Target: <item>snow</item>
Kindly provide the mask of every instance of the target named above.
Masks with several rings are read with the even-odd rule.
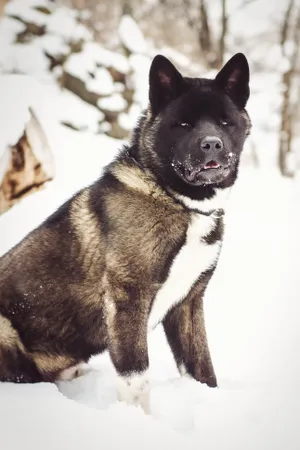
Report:
[[[113,79],[107,69],[103,68],[97,68],[97,69],[94,73],[94,77],[90,78],[86,83],[86,87],[88,91],[93,92],[101,96],[110,95],[115,91]]]
[[[129,109],[127,113],[121,113],[118,117],[118,122],[121,128],[122,128],[129,131],[133,129],[141,112],[142,112],[141,107],[136,104],[132,104]]]
[[[66,44],[62,37],[61,36],[49,35],[44,35],[39,38],[36,42],[36,44],[40,45],[43,50],[47,53],[52,56],[59,55],[64,55],[64,56],[68,55],[71,51],[70,46]]]
[[[48,16],[32,8],[28,5],[27,0],[26,1],[24,6],[24,0],[22,6],[21,6],[20,2],[16,1],[8,2],[5,9],[7,14],[13,16],[19,17],[22,22],[36,25],[38,27],[44,27],[47,22]]]
[[[135,103],[139,104],[143,108],[145,108],[148,102],[148,88],[149,70],[151,62],[150,58],[146,56],[137,54],[132,54],[129,58],[129,63],[132,71],[128,80],[128,87],[133,88],[134,92],[133,98]]]
[[[9,76],[0,76],[0,96],[1,100],[0,107],[0,120],[1,124],[0,143],[0,160],[7,148],[7,147],[15,145],[24,133],[24,129],[30,117],[29,111],[29,107],[32,106],[30,100],[30,95],[28,95],[28,91],[32,88],[32,81],[27,77],[21,78],[16,75],[11,75]]]
[[[1,18],[0,37],[1,46],[3,47],[13,43],[15,40],[17,35],[25,31],[26,27],[26,26],[17,20],[14,19],[9,17],[5,16]]]
[[[79,40],[88,41],[92,39],[92,33],[84,26],[76,21],[76,15],[75,11],[68,8],[61,7],[55,10],[52,14],[48,16],[47,21],[47,32],[57,35],[61,36],[68,42],[78,41]]]
[[[231,29],[234,36],[241,36],[245,39],[249,39],[256,37],[267,35],[271,31],[266,27],[266,23],[272,24],[277,23],[281,23],[283,13],[287,6],[285,2],[277,2],[273,4],[273,8],[271,10],[269,0],[259,0],[259,2],[253,1],[242,2],[239,0],[231,0],[228,9],[231,13],[234,20],[231,21]],[[251,18],[251,26],[247,26],[247,18]]]
[[[113,52],[104,48],[97,43],[93,42],[88,42],[84,44],[83,49],[81,53],[88,59],[86,60],[92,61],[99,66],[103,66],[108,68],[110,67],[114,68],[121,73],[126,74],[129,70],[129,65],[127,60],[124,55]]]
[[[114,87],[115,91],[121,93],[125,91],[125,85],[123,83],[119,82],[115,82],[114,85]]]
[[[176,66],[183,69],[183,70],[187,70],[188,69],[190,65],[190,61],[188,57],[172,48],[163,46],[159,49],[159,53],[170,59]],[[152,55],[154,57],[156,53]]]
[[[119,36],[122,42],[126,49],[133,53],[145,53],[147,49],[147,45],[144,37],[140,29],[137,24],[132,17],[128,15],[125,15],[121,18],[118,30]]]
[[[86,103],[70,92],[65,90],[60,90],[58,86],[53,83],[42,83],[31,77],[23,75],[2,75],[0,78],[0,95],[1,99],[0,112],[0,119],[2,124],[0,136],[0,170],[3,176],[4,166],[7,166],[7,155],[5,151],[8,147],[14,145],[23,134],[25,125],[29,119],[29,107],[33,108],[46,130],[51,125],[58,122],[67,124],[72,127],[81,130],[85,130],[96,133],[100,130],[99,124],[103,121],[104,115],[99,109]]]
[[[66,72],[81,80],[85,85],[88,91],[93,92],[101,96],[110,95],[114,92],[115,88],[112,76],[109,72],[105,67],[99,68],[96,65],[96,60],[90,57],[91,55],[87,52],[82,52],[73,55],[69,57],[65,65]]]
[[[0,384],[0,426],[1,448],[8,450],[30,449],[35,450],[60,450],[71,447],[75,450],[87,447],[91,449],[146,448],[168,446],[175,449],[185,449],[232,450],[260,448],[267,450],[298,450],[300,443],[298,430],[299,396],[298,380],[300,373],[298,362],[300,330],[298,324],[299,313],[297,260],[300,248],[298,233],[300,223],[299,210],[300,191],[297,183],[281,179],[276,173],[243,169],[237,186],[233,190],[226,217],[226,237],[218,268],[206,295],[205,302],[208,337],[216,372],[219,380],[219,389],[210,389],[188,378],[180,378],[160,326],[149,336],[151,395],[151,415],[147,416],[138,408],[116,402],[115,372],[107,354],[91,359],[90,370],[77,380],[60,382],[58,387],[46,384],[24,385]],[[118,150],[120,143],[107,137],[75,132],[55,125],[50,134],[50,145],[54,149],[57,166],[57,177],[45,189],[26,198],[0,217],[0,253],[4,253],[40,222],[74,192],[93,181]]]
[[[59,109],[56,112],[56,116],[61,123],[67,124],[78,130],[87,130],[95,133],[99,131],[99,124],[104,118],[104,114],[95,107],[88,104],[72,93],[68,91],[64,90],[59,96],[59,92],[55,92],[59,97]]]
[[[71,75],[80,79],[85,83],[91,78],[89,72],[93,72],[95,68],[94,63],[92,60],[87,60],[89,59],[84,58],[82,53],[78,53],[76,54],[72,54],[68,59],[65,65],[65,71]]]
[[[111,96],[102,98],[97,101],[97,104],[101,110],[102,108],[104,111],[115,112],[120,112],[124,110],[127,106],[127,102],[126,101],[120,93],[115,93]]]
[[[24,6],[26,10],[29,6],[31,8],[44,7],[51,11],[53,7],[53,3],[49,0],[10,0],[9,3],[9,8],[13,8],[11,10],[7,10],[8,6],[7,4],[5,11],[8,12],[12,10],[16,13],[17,13],[24,10]]]
[[[37,46],[33,44],[15,44],[12,46],[4,47],[4,51],[0,53],[0,71],[6,73],[21,73],[33,76],[40,79],[48,76],[47,73],[49,66],[49,60]]]

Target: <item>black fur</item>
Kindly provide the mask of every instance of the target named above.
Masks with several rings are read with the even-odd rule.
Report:
[[[189,198],[201,200],[213,197],[217,188],[232,187],[237,177],[239,161],[245,138],[249,131],[250,120],[244,108],[249,96],[249,68],[246,58],[241,54],[237,54],[229,61],[213,80],[201,78],[183,78],[176,69],[167,59],[160,55],[154,58],[150,72],[150,90],[149,94],[151,114],[144,116],[134,134],[133,146],[128,152],[146,167],[156,174],[160,183]],[[222,168],[216,170],[202,171],[196,185],[189,183],[178,172],[178,166],[200,167],[209,159],[217,160]],[[224,146],[221,152],[216,153],[203,151],[200,144],[204,138],[211,135],[220,138]],[[153,137],[149,141],[149,135]]]

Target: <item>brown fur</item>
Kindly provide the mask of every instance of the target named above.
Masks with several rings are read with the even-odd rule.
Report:
[[[45,379],[49,379],[49,381],[54,381],[59,375],[65,369],[73,366],[75,362],[74,359],[63,355],[57,355],[40,353],[36,352],[31,355],[34,362]]]
[[[6,318],[1,315],[0,316],[0,348],[2,347],[7,348],[14,347],[16,346],[23,350],[22,344],[20,340],[19,336],[17,332],[12,326],[10,321]]]

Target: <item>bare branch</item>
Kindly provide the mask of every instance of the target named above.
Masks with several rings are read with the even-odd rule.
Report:
[[[291,151],[292,140],[294,132],[296,117],[294,113],[295,111],[295,106],[293,101],[291,98],[291,94],[293,83],[299,60],[300,54],[300,7],[297,12],[296,20],[294,24],[292,36],[293,36],[294,51],[293,52],[289,59],[290,63],[290,67],[288,69],[283,75],[282,82],[284,89],[281,111],[281,121],[280,136],[278,162],[281,173],[285,176],[291,177],[293,174],[287,166],[287,156]],[[289,12],[287,20],[287,14],[285,14],[284,24],[286,24],[288,30],[291,25],[291,13]]]
[[[200,9],[200,20],[198,34],[200,46],[203,52],[206,53],[210,53],[212,49],[212,45],[211,32],[209,24],[209,22],[207,10],[207,6],[205,2],[205,0],[200,0],[199,11]]]
[[[291,14],[293,10],[294,4],[295,3],[294,0],[290,0],[290,1],[286,10],[284,19],[283,24],[281,29],[280,38],[280,44],[282,49],[282,53],[285,54],[284,49],[284,45],[286,42],[287,41],[290,24],[291,18]]]
[[[221,34],[219,42],[219,65],[222,66],[223,64],[225,49],[225,42],[227,34],[228,28],[228,18],[226,8],[226,0],[221,0],[222,7],[221,26]]]

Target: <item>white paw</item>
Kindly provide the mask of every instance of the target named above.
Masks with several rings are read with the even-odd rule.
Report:
[[[188,373],[186,368],[184,364],[182,364],[184,363],[180,364],[178,368],[179,370],[180,375],[183,377],[183,376],[187,378],[193,379],[193,377]]]
[[[150,414],[150,386],[148,378],[147,371],[141,373],[134,373],[129,376],[124,377],[119,375],[117,377],[117,383],[118,401],[123,401],[130,405],[141,406],[146,414]]]

